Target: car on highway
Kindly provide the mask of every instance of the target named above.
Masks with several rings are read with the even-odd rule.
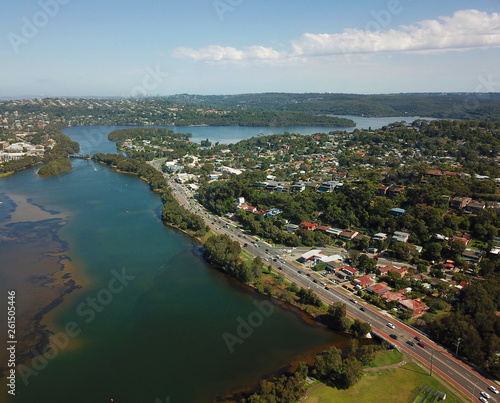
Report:
[[[426,345],[425,344],[421,342],[417,342],[417,345],[423,348],[426,348]]]
[[[282,270],[282,266],[278,266],[278,270]]]
[[[298,274],[302,274],[302,271],[300,270],[297,271]]]
[[[323,288],[326,290],[330,290],[330,287],[327,286]]]
[[[395,329],[395,325],[389,322],[389,323],[386,324],[386,326],[392,329]]]
[[[414,338],[417,342],[421,342],[421,338],[417,336],[414,337]]]
[[[480,395],[485,398],[488,399],[491,397],[487,392],[482,391],[481,393],[480,391]]]
[[[390,334],[389,336],[395,340],[399,339],[397,338],[399,337],[395,334]]]
[[[311,280],[315,283],[317,283],[319,282],[315,279]]]
[[[412,341],[410,340],[409,339],[406,343],[411,346],[414,346],[416,344]]]
[[[489,401],[487,399],[481,396],[480,398],[479,396],[479,400],[483,403],[487,403]]]
[[[245,248],[249,246],[248,243],[244,243],[243,247],[245,247]]]
[[[352,302],[352,303],[357,304],[357,301],[353,298],[348,299]]]
[[[359,309],[364,312],[366,311],[366,308],[362,307],[359,308]]]
[[[491,385],[487,387],[489,388],[488,389],[494,393],[496,394],[500,393],[499,390],[495,387]]]

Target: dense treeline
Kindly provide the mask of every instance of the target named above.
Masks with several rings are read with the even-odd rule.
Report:
[[[67,136],[63,132],[55,134],[49,136],[56,142],[56,145],[51,149],[46,150],[44,154],[44,161],[46,162],[50,161],[54,159],[63,158],[67,158],[69,154],[78,153],[80,149],[79,143],[72,140]]]
[[[49,162],[39,169],[38,174],[42,176],[47,176],[58,175],[64,173],[70,172],[72,169],[72,164],[69,158],[53,158]]]
[[[66,126],[68,121],[73,125],[90,125],[94,124],[115,126],[126,125],[142,125],[181,126],[200,125],[223,126],[253,126],[257,127],[280,126],[311,126],[352,127],[356,125],[349,119],[326,116],[320,116],[320,114],[300,111],[246,110],[235,107],[227,108],[223,111],[210,112],[210,107],[202,109],[197,105],[174,102],[162,97],[140,99],[120,100],[103,100],[81,99],[74,102],[62,101],[64,105],[55,103],[50,100],[43,100],[37,104],[16,102],[12,104],[8,101],[0,103],[0,114],[9,113],[15,111],[24,116],[35,116],[43,113],[45,118],[51,121],[56,121],[54,127],[59,128]],[[93,110],[89,116],[89,108]]]
[[[142,178],[147,181],[153,191],[161,192],[163,204],[162,211],[162,219],[169,224],[173,225],[181,229],[193,231],[198,236],[204,235],[208,230],[202,218],[195,214],[190,212],[180,205],[175,199],[168,185],[167,181],[160,172],[143,161],[129,158],[122,155],[97,153],[92,158],[97,161],[113,167],[120,171],[138,174]]]
[[[351,119],[328,116],[315,115],[298,111],[273,111],[251,110],[238,110],[226,111],[222,114],[218,113],[201,113],[194,110],[185,110],[177,113],[176,126],[198,125],[202,124],[212,126],[238,126],[261,127],[300,126],[316,126],[339,127],[354,127],[355,123]]]
[[[42,162],[42,158],[35,156],[27,156],[17,160],[7,161],[0,165],[0,172],[3,173],[14,172],[18,171],[35,166]]]
[[[252,283],[261,276],[263,265],[262,259],[256,257],[250,265],[246,263],[240,258],[241,248],[239,242],[231,240],[229,236],[225,235],[213,235],[205,242],[204,249],[204,256],[207,261],[224,270],[237,279],[246,283]]]
[[[496,276],[489,276],[483,280],[477,281],[462,289],[453,305],[453,310],[450,314],[430,322],[430,333],[432,337],[454,351],[459,342],[459,354],[474,363],[484,368],[496,377],[500,377],[500,359],[497,354],[500,349],[500,319],[497,314],[500,309],[500,279]]]
[[[441,94],[435,93],[371,95],[320,93],[262,93],[256,94],[222,95],[176,95],[168,97],[169,100],[180,102],[231,108],[242,108],[262,110],[293,111],[299,111],[312,114],[326,114],[368,116],[423,116],[444,119],[477,119],[491,121],[500,121],[500,93],[490,93],[486,96],[474,94],[454,93]]]
[[[288,403],[301,400],[299,399],[304,395],[306,388],[306,382],[309,369],[305,363],[301,362],[294,374],[287,374],[280,377],[262,381],[257,391],[246,399],[242,399],[240,403]]]

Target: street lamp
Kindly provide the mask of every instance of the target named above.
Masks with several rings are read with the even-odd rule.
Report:
[[[455,343],[457,348],[456,349],[456,356],[458,356],[458,351],[461,339],[460,336],[457,341],[457,343]]]

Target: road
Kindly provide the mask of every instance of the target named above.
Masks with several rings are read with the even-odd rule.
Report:
[[[354,295],[342,289],[340,285],[331,283],[320,275],[294,263],[286,257],[287,249],[273,247],[254,237],[246,234],[231,221],[226,219],[214,216],[202,207],[193,197],[193,193],[183,186],[173,181],[166,175],[177,201],[187,209],[203,217],[207,225],[217,232],[228,235],[242,245],[247,244],[246,250],[253,255],[259,257],[279,270],[290,280],[302,287],[311,289],[328,304],[339,302],[345,303],[347,312],[353,318],[369,323],[374,331],[421,363],[431,371],[437,373],[472,401],[479,401],[480,391],[487,391],[491,397],[488,402],[494,402],[498,401],[495,394],[487,389],[489,385],[498,386],[492,381],[487,379],[465,363],[457,359],[448,351],[415,329],[373,306],[365,303]],[[346,257],[346,251],[342,249],[332,249],[329,253],[336,253]],[[419,337],[426,347],[421,347],[416,344],[415,337]],[[150,164],[160,170],[160,165],[155,161]],[[395,330],[387,326],[389,322],[395,325]],[[390,338],[391,334],[396,335],[399,339]],[[296,248],[295,252],[300,252],[302,248]],[[303,247],[304,251],[310,250]],[[411,340],[415,345],[410,345]]]

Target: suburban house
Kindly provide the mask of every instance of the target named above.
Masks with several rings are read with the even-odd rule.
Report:
[[[293,192],[300,192],[304,191],[306,187],[306,183],[302,182],[297,182],[293,184],[290,189]]]
[[[386,192],[386,195],[389,197],[394,197],[400,194],[402,194],[406,186],[396,185],[392,184],[394,185],[390,185]]]
[[[363,234],[359,233],[352,239],[355,241],[360,242],[364,240],[362,239],[367,239],[368,241],[370,240],[370,236]]]
[[[388,238],[386,233],[377,233],[371,237],[373,238],[371,239],[378,241],[382,241]]]
[[[384,282],[379,282],[381,283],[377,283],[368,287],[368,290],[375,294],[380,295],[388,291],[390,291],[390,288],[388,284]]]
[[[485,203],[477,201],[473,201],[471,202],[466,205],[465,210],[466,211],[473,214],[477,214],[486,207]]]
[[[317,191],[320,192],[330,192],[334,191],[336,187],[341,186],[341,183],[337,181],[327,181],[329,182],[324,182],[318,187]]]
[[[287,232],[292,233],[296,231],[299,227],[298,225],[289,223],[290,224],[285,224],[285,226],[284,227]]]
[[[300,228],[311,231],[315,230],[318,226],[319,225],[315,223],[303,222],[300,224]]]
[[[380,295],[380,298],[382,298],[386,300],[388,302],[396,301],[400,301],[406,299],[407,299],[405,295],[400,292],[387,291]]]
[[[341,278],[350,279],[350,278],[355,276],[359,273],[357,269],[351,267],[351,266],[346,265],[340,267],[337,273],[337,276]]]
[[[273,217],[278,215],[282,213],[282,210],[277,208],[271,208],[270,210],[266,212],[265,216],[268,217]]]
[[[379,196],[386,196],[387,191],[389,188],[389,186],[380,186],[377,188],[376,195]]]
[[[396,217],[399,217],[405,214],[406,212],[406,210],[401,208],[393,208],[389,211],[389,215],[390,214]]]
[[[454,197],[451,201],[450,203],[451,207],[458,209],[462,209],[466,207],[472,200],[470,197]]]
[[[388,273],[389,271],[393,271],[401,275],[401,277],[403,277],[408,273],[408,269],[406,267],[400,268],[397,267],[392,265],[387,265],[377,269],[380,274],[380,275],[384,275]]]
[[[340,233],[338,237],[343,240],[346,241],[352,240],[357,234],[358,236],[358,231],[353,230],[349,229],[345,229]]]
[[[372,285],[375,284],[375,281],[372,275],[365,275],[352,280],[363,289],[367,288]]]
[[[342,229],[336,228],[331,228],[325,231],[325,232],[331,235],[337,236],[337,237],[342,233]]]
[[[479,250],[475,249],[471,249],[467,248],[462,254],[463,259],[472,263],[478,263],[481,261],[482,257],[482,252]]]
[[[411,315],[413,317],[421,316],[422,315],[426,313],[426,312],[429,308],[427,305],[420,301],[415,299],[416,300],[410,299],[404,299],[399,301],[399,306],[404,310],[408,311]]]
[[[405,232],[399,231],[395,231],[391,240],[391,242],[407,242],[410,236],[410,234]]]
[[[325,232],[331,228],[331,227],[327,225],[321,225],[323,226],[319,226],[315,229],[318,231]]]

